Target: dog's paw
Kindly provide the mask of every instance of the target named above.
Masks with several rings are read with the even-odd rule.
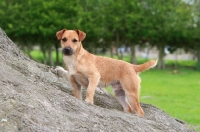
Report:
[[[55,70],[57,71],[61,71],[65,72],[66,71],[63,67],[57,66],[56,66]]]
[[[58,66],[57,65],[55,69],[53,69],[55,74],[59,77],[62,78],[68,78],[68,71],[67,71],[62,67]]]
[[[69,74],[67,73],[69,72],[62,67],[58,66],[56,66],[55,71],[57,71],[57,73],[62,72],[65,74]]]
[[[93,104],[93,100],[86,98],[85,101],[90,104]]]

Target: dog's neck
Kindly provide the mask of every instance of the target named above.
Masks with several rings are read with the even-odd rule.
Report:
[[[77,49],[75,54],[80,54],[84,49],[82,45],[82,43],[80,43],[80,45]]]
[[[75,55],[76,59],[79,55],[79,57],[85,54],[86,54],[90,53],[83,48],[82,43],[81,43],[79,47],[77,49],[75,53]]]

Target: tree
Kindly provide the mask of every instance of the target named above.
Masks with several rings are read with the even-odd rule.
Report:
[[[148,35],[150,37],[151,43],[152,45],[156,45],[157,49],[158,47],[159,53],[158,57],[159,59],[158,64],[158,68],[163,69],[165,68],[164,62],[164,58],[165,54],[164,49],[167,45],[173,49],[180,47],[180,43],[184,43],[185,42],[180,42],[180,39],[184,37],[184,36],[183,32],[187,30],[188,19],[186,18],[190,17],[190,12],[191,14],[190,8],[187,8],[186,4],[180,0],[170,0],[166,1],[160,0],[161,1],[156,1],[151,0],[151,1],[145,1],[146,9],[149,13],[147,19],[151,23],[147,25]]]
[[[197,58],[197,64],[196,66],[199,71],[200,69],[200,37],[199,39],[200,33],[200,2],[199,0],[195,0],[192,4],[193,8],[193,12],[192,16],[193,15],[192,19],[191,30],[190,30],[192,33],[191,37],[193,41],[192,40],[192,45],[191,43],[189,48],[193,50]]]
[[[144,10],[145,8],[144,1],[136,0],[134,1],[130,0],[126,2],[130,4],[124,4],[126,5],[125,10],[125,21],[124,26],[125,34],[125,39],[130,47],[131,47],[131,62],[135,64],[137,64],[137,61],[135,53],[135,45],[140,44],[141,44],[143,38],[147,38],[147,33],[146,26],[149,23],[146,18],[146,10]]]
[[[55,47],[57,56],[57,64],[58,62],[58,43],[55,36],[56,31],[65,27],[75,27],[76,23],[77,10],[76,1],[72,1],[66,2],[62,0],[57,1],[55,0],[51,1],[45,0],[44,1],[36,0],[32,1],[32,0],[23,1],[17,0],[9,1],[1,0],[2,6],[2,14],[4,14],[2,19],[1,24],[11,38],[15,41],[22,45],[22,47],[29,47],[26,49],[29,49],[34,45],[39,45],[43,53],[44,57],[44,61],[45,63],[47,58],[46,56],[47,50],[50,64],[53,65],[52,54],[51,50],[53,46]],[[29,54],[30,50],[28,50]]]
[[[193,3],[187,3],[180,0],[170,0],[166,1],[162,0],[157,1],[153,0],[126,0],[122,1],[118,0],[103,0],[99,1],[81,0],[69,1],[67,2],[63,0],[54,0],[50,1],[46,0],[41,1],[39,0],[29,0],[25,1],[17,0],[2,0],[0,3],[0,24],[3,29],[5,29],[9,36],[23,47],[26,47],[28,54],[34,45],[39,45],[43,53],[45,63],[50,62],[53,66],[52,55],[52,49],[56,49],[56,63],[59,63],[58,59],[59,54],[58,53],[59,43],[56,39],[55,34],[58,30],[65,28],[70,29],[75,29],[77,28],[86,32],[87,36],[83,43],[85,48],[96,54],[96,47],[110,47],[114,46],[118,48],[124,43],[132,49],[132,58],[130,62],[137,63],[134,50],[136,44],[142,44],[147,40],[152,46],[156,46],[159,50],[159,58],[158,67],[162,69],[164,67],[164,48],[169,46],[171,51],[175,51],[178,47],[197,49],[198,43],[198,28],[199,10],[198,6],[199,4],[197,0]],[[122,59],[123,54],[118,54],[119,59]],[[191,34],[191,31],[197,34],[197,36]],[[193,17],[191,11],[193,5]],[[113,56],[112,51],[110,56]]]

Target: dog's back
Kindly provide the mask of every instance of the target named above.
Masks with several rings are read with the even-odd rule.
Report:
[[[124,76],[128,75],[129,74],[136,75],[140,72],[142,72],[149,69],[155,67],[157,63],[157,60],[151,60],[143,64],[138,65],[134,65],[130,63],[120,60],[118,60],[110,58],[98,56],[93,55],[95,56],[94,63],[98,70],[101,76],[101,81],[108,83],[112,82],[113,81],[119,80]]]

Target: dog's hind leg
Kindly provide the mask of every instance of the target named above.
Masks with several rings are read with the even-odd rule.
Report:
[[[74,96],[78,99],[82,100],[81,86],[81,85],[78,84],[73,76],[70,76],[69,79],[73,89],[73,91],[72,91]]]
[[[133,106],[137,114],[141,116],[144,116],[144,113],[140,105],[139,100],[138,94],[134,94],[126,93],[126,96],[128,101],[131,105],[132,106]]]
[[[113,90],[115,94],[115,96],[118,101],[122,106],[124,110],[124,112],[128,112],[132,113],[132,109],[126,98],[125,93],[123,89],[118,89],[114,87],[113,86]]]
[[[140,82],[140,78],[138,77],[134,78],[129,77],[129,79],[126,79],[122,81],[122,83],[123,81],[122,86],[125,92],[126,97],[129,103],[134,109],[137,114],[141,116],[144,116],[144,113],[140,105],[139,100],[139,94]]]

